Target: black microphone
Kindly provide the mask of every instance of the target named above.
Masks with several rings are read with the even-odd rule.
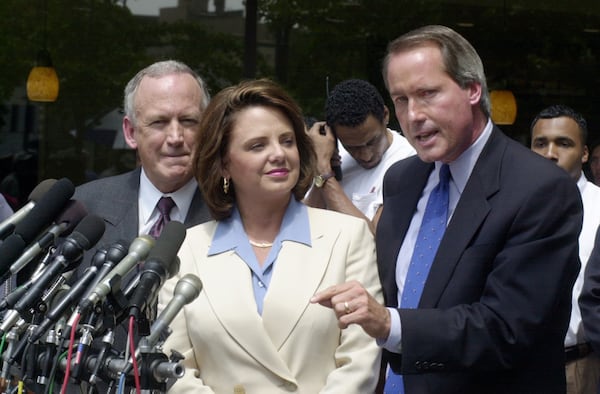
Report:
[[[3,240],[14,231],[15,225],[23,219],[33,208],[39,199],[56,183],[56,179],[46,179],[38,184],[31,192],[28,197],[28,202],[22,207],[0,223],[0,240]]]
[[[194,274],[188,273],[178,280],[173,291],[173,296],[154,322],[150,329],[150,335],[142,338],[136,351],[134,357],[138,358],[142,352],[152,352],[152,350],[161,338],[165,338],[168,336],[163,336],[163,331],[167,330],[169,325],[184,306],[190,303],[198,297],[203,287],[200,279]],[[129,373],[133,365],[131,356],[123,369],[123,373]]]
[[[72,263],[80,261],[84,251],[88,250],[97,243],[104,233],[105,227],[103,219],[94,215],[88,215],[81,221],[70,236],[66,238],[56,251],[51,262],[32,285],[25,295],[15,304],[13,309],[17,310],[21,314],[25,312],[41,295],[52,280],[62,272],[68,269]]]
[[[96,265],[99,267],[98,273],[90,285],[87,291],[82,295],[81,299],[87,298],[104,277],[128,254],[129,243],[124,240],[120,240],[107,247],[98,250],[92,259],[92,265]],[[97,264],[95,262],[97,258]]]
[[[142,268],[139,282],[129,302],[130,316],[136,316],[141,311],[145,309],[149,302],[152,302],[156,296],[158,290],[162,285],[166,279],[171,277],[179,271],[179,260],[177,257],[177,253],[186,236],[186,229],[182,222],[174,221],[169,221],[165,225],[155,245],[151,250]]]
[[[144,338],[144,346],[154,347],[160,338],[162,333],[169,325],[186,304],[188,304],[198,297],[202,289],[202,282],[196,275],[189,273],[183,276],[176,284],[174,289],[173,296],[154,322],[151,327],[151,334]]]
[[[11,266],[7,277],[11,274],[16,274],[41,253],[54,244],[55,240],[60,236],[64,237],[70,234],[76,226],[87,214],[85,206],[80,202],[76,200],[70,200],[65,208],[54,222],[38,240],[28,247],[25,251]],[[2,276],[0,281],[5,280]]]
[[[80,300],[82,295],[94,280],[98,274],[101,261],[96,261],[94,265],[89,266],[77,280],[77,282],[68,290],[66,294],[62,295],[60,299],[47,313],[43,322],[36,327],[27,340],[31,343],[36,341],[49,329],[51,325],[55,323],[61,318],[68,308],[75,304]]]
[[[74,186],[72,182],[66,178],[63,178],[53,184],[51,188],[43,195],[27,215],[17,224],[13,233],[4,240],[0,247],[0,275],[4,276],[12,264],[20,255],[29,243],[31,243],[42,230],[51,223],[53,218],[65,207],[71,197],[74,193]]]
[[[83,315],[98,302],[104,299],[111,292],[113,288],[120,287],[120,281],[138,262],[145,259],[151,249],[154,245],[155,241],[150,235],[142,235],[133,240],[129,248],[129,253],[101,280],[87,297],[83,298],[78,307],[79,312]]]

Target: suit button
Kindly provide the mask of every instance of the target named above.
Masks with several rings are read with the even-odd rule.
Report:
[[[414,363],[416,369],[418,370],[422,370],[422,363],[420,361],[416,361],[415,364]]]
[[[429,362],[425,361],[423,362],[422,363],[422,368],[423,370],[427,370],[431,369],[431,364]]]
[[[244,394],[246,393],[245,388],[241,385],[237,384],[239,385],[235,385],[233,391],[234,394]]]

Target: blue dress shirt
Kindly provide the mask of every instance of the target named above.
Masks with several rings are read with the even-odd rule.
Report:
[[[252,273],[253,289],[258,313],[262,315],[264,297],[267,293],[280,250],[284,242],[297,242],[312,246],[311,241],[307,207],[302,203],[297,201],[292,197],[284,215],[280,230],[264,263],[261,267],[249,242],[249,238],[245,232],[239,211],[235,206],[231,216],[227,219],[219,221],[208,252],[209,256],[232,250],[247,264]]]

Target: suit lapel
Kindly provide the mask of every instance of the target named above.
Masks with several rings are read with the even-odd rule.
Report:
[[[131,240],[138,236],[138,199],[140,172],[140,168],[129,173],[119,184],[111,186],[114,191],[112,199],[104,204],[97,206],[98,214],[105,219],[108,224],[114,227],[111,231],[119,234],[114,239],[120,239]]]
[[[337,234],[325,236],[320,229],[327,226],[313,210],[309,210],[311,237],[312,246],[290,241],[285,241],[279,254],[269,289],[264,301],[263,316],[263,324],[275,347],[279,350],[297,325],[298,321],[306,309],[310,305],[309,300],[317,290],[331,258],[330,253],[333,247]],[[290,284],[302,283],[291,289]]]
[[[187,229],[188,228],[198,224],[211,220],[211,216],[202,198],[199,188],[197,188],[195,192],[189,209],[184,223]]]
[[[204,287],[203,291],[215,314],[226,331],[263,366],[282,377],[293,381],[294,377],[280,357],[276,348],[269,338],[263,325],[263,320],[257,312],[253,294],[251,275],[249,268],[232,250],[216,255],[207,257],[208,244],[206,247],[198,247],[193,249],[193,253],[198,276],[203,280]],[[233,293],[239,296],[232,297]],[[232,299],[236,300],[234,305]],[[210,242],[209,238],[206,243]]]
[[[490,211],[489,198],[500,189],[500,165],[506,145],[506,140],[499,131],[495,129],[486,144],[465,187],[440,245],[425,285],[419,305],[421,307],[432,307],[436,306],[463,252],[467,249],[470,242]]]

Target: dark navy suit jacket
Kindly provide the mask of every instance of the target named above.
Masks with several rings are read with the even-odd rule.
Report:
[[[402,327],[402,353],[385,352],[384,356],[394,370],[403,374],[407,394],[436,393],[487,393],[565,393],[564,358],[564,339],[571,310],[571,290],[580,266],[577,241],[582,221],[582,205],[576,184],[562,169],[510,139],[495,127],[474,168],[457,205],[431,268],[418,309],[398,309]],[[416,206],[433,165],[423,162],[416,156],[397,163],[388,170],[384,180],[384,209],[376,233],[378,264],[387,306],[397,307],[396,259]]]

